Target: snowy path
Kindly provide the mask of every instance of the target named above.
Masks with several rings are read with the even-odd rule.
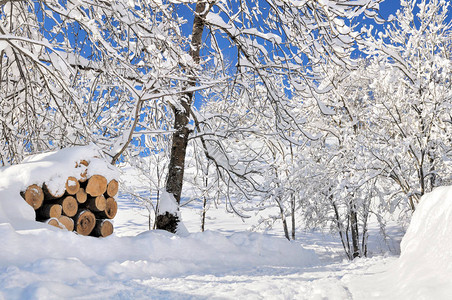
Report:
[[[126,294],[132,291],[135,298],[142,298],[148,296],[165,299],[319,299],[368,299],[373,296],[379,298],[384,291],[375,291],[374,282],[375,275],[385,272],[396,258],[379,256],[371,259],[359,259],[351,263],[345,260],[339,241],[327,234],[317,233],[301,233],[295,243],[302,244],[304,248],[314,250],[320,259],[319,265],[311,267],[263,266],[244,266],[234,271],[219,270],[198,274],[192,274],[188,271],[180,276],[141,278],[133,279],[133,288],[124,290]],[[121,205],[128,208],[121,211],[116,222],[117,234],[125,236],[137,232],[146,230],[147,213],[144,208],[130,203],[130,198],[122,197]],[[241,221],[238,217],[225,213],[221,209],[208,211],[209,230],[228,235],[238,231],[245,231],[251,226]],[[182,212],[184,222],[191,232],[199,231],[199,213],[186,207]],[[276,228],[271,232],[281,237],[283,233]]]
[[[156,296],[167,296],[173,299],[282,299],[369,299],[372,295],[367,293],[373,290],[374,296],[378,298],[379,293],[373,289],[371,279],[372,275],[385,271],[387,266],[394,258],[389,259],[383,259],[365,260],[351,265],[348,263],[296,270],[288,268],[264,268],[248,272],[244,274],[232,274],[220,276],[212,275],[194,275],[178,278],[154,278],[138,282],[143,287],[158,287],[158,290],[154,290]],[[369,276],[365,280],[367,286],[357,287],[353,282],[359,278],[363,282],[362,276]]]

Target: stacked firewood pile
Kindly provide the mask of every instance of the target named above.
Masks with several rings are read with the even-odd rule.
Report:
[[[113,234],[113,225],[111,221],[115,216],[117,212],[117,203],[114,198],[118,191],[118,182],[113,179],[109,183],[103,175],[94,175],[88,178],[85,171],[78,180],[74,177],[67,177],[64,191],[56,191],[56,189],[52,189],[51,184],[44,183],[41,187],[35,184],[29,186],[21,194],[25,201],[35,209],[37,221],[44,222],[57,227],[64,228],[70,231],[75,231],[79,234],[84,235],[89,235],[97,237],[105,237]],[[81,164],[88,166],[87,161],[82,161]]]

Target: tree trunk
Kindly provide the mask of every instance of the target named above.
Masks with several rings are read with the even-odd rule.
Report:
[[[204,232],[205,230],[205,224],[206,214],[207,198],[208,197],[204,196],[203,201],[203,209],[202,214],[201,227],[201,231]]]
[[[357,257],[360,257],[359,240],[359,236],[358,223],[357,217],[356,206],[352,200],[350,203],[350,214],[351,230],[352,238],[353,256],[352,254],[353,259]]]
[[[208,173],[210,163],[207,166],[207,171],[205,175],[206,177],[204,183],[205,184],[204,187],[205,188],[203,200],[203,207],[201,225],[201,231],[204,232],[205,230],[205,223],[207,207],[207,198],[205,193],[207,193],[208,183]]]
[[[178,204],[180,204],[181,192],[182,190],[184,171],[186,150],[188,141],[189,133],[189,129],[187,128],[189,113],[188,111],[181,111],[175,108],[175,121],[174,126],[175,132],[173,133],[172,140],[171,154],[170,159],[168,175],[166,185],[166,190],[168,193],[173,194]],[[184,106],[188,108],[188,105],[184,105]]]
[[[348,237],[346,240],[345,234],[346,236],[346,231],[344,230],[342,220],[341,222],[339,211],[337,206],[333,199],[333,195],[329,195],[331,196],[328,196],[334,209],[335,214],[336,224],[338,228],[338,232],[345,252],[348,258],[351,260],[352,258],[350,254],[350,250],[348,241]]]
[[[286,217],[282,214],[282,220],[285,237],[288,238],[286,239],[290,241],[290,238],[288,230]]]
[[[189,121],[190,114],[190,110],[193,100],[194,92],[188,91],[182,95],[179,103],[181,107],[173,106],[174,118],[174,132],[172,136],[172,144],[170,158],[170,162],[168,168],[168,175],[166,183],[166,191],[173,195],[178,205],[180,204],[184,173],[186,152],[190,131],[187,125]],[[193,25],[191,47],[189,53],[196,65],[200,63],[200,51],[202,44],[202,36],[205,24],[204,19],[211,7],[206,7],[207,2],[200,0],[196,3],[196,8]],[[174,215],[168,216],[168,212],[161,212],[166,214],[157,216],[156,221],[156,228],[166,230],[174,233],[180,218]],[[186,88],[195,87],[197,79],[192,70],[187,70],[189,77],[189,81]]]
[[[157,209],[159,205],[160,199],[160,189],[157,189],[156,208],[155,210],[154,208],[154,221],[155,219],[153,226],[154,231],[156,228],[157,230],[157,220],[156,222],[158,215],[158,211]]]
[[[281,218],[284,232],[286,238],[290,241],[290,238],[288,229],[287,222],[283,207],[281,203],[281,199],[278,199],[277,201],[280,211]]]
[[[368,229],[367,225],[368,217],[368,211],[366,211],[364,217],[363,216],[364,221],[363,225],[362,242],[362,247],[361,245],[362,251],[362,255],[365,257],[367,257],[367,251],[368,233]]]
[[[295,196],[293,193],[291,196],[291,212],[292,230],[292,240],[295,240],[296,236],[296,231],[295,214],[295,207],[296,205],[295,200]]]

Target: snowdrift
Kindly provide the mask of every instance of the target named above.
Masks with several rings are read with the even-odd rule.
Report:
[[[397,288],[401,298],[422,299],[449,299],[452,295],[452,187],[438,187],[430,193],[423,196],[414,214],[409,227],[402,241],[401,248],[401,255],[394,270],[397,274],[398,280]]]
[[[132,299],[133,289],[136,281],[145,280],[155,277],[168,278],[198,274],[226,275],[237,272],[276,267],[304,267],[318,263],[317,258],[313,251],[304,250],[298,244],[256,233],[238,233],[228,237],[218,233],[209,232],[194,234],[184,237],[179,237],[163,231],[149,231],[134,237],[123,237],[111,236],[103,239],[81,236],[62,230],[56,232],[45,229],[38,229],[23,231],[16,231],[8,224],[0,224],[0,234],[4,242],[0,244],[0,298],[11,299],[58,299],[76,296],[81,299],[119,298],[122,293],[126,299]]]

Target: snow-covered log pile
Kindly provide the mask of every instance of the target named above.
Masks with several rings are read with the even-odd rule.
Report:
[[[115,217],[118,207],[114,198],[118,192],[117,172],[106,160],[102,159],[97,148],[93,145],[84,147],[75,147],[29,157],[22,164],[0,169],[0,190],[4,189],[10,195],[14,194],[19,195],[34,209],[34,220],[42,222],[83,235],[90,235],[98,237],[105,237],[113,233],[113,224],[111,220]],[[19,199],[9,203],[9,210],[20,210]],[[26,219],[29,219],[29,214],[27,214]]]
[[[79,181],[76,177],[69,176],[66,181],[64,190],[53,187],[45,182],[41,186],[34,184],[28,186],[26,190],[21,192],[22,196],[29,205],[33,207],[36,213],[36,220],[45,222],[51,225],[73,231],[83,235],[90,235],[98,237],[105,237],[113,233],[113,224],[109,221],[115,217],[117,210],[117,204],[114,198],[118,191],[118,181],[114,179],[109,182],[103,175],[96,174],[88,178],[86,174],[89,168],[89,164],[85,159],[76,164],[76,168],[80,165],[88,167],[80,175]]]

